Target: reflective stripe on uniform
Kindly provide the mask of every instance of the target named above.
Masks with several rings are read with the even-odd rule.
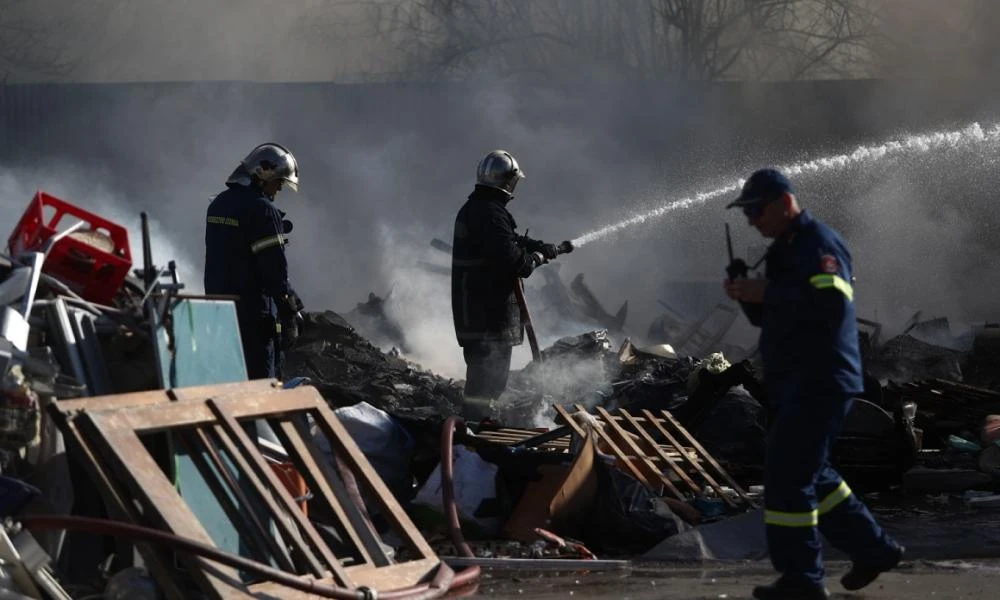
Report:
[[[817,510],[799,513],[793,512],[785,512],[769,510],[765,510],[765,524],[768,525],[786,527],[814,527],[818,525],[818,514]]]
[[[255,254],[274,246],[282,246],[285,242],[283,235],[278,234],[259,239],[251,244],[251,251]]]
[[[239,227],[239,220],[230,217],[212,216],[207,216],[207,222],[213,224],[226,225],[230,226]]]
[[[853,301],[853,289],[850,284],[838,275],[828,274],[819,274],[811,277],[809,281],[816,289],[824,289],[833,288],[843,293],[849,301]]]
[[[845,500],[851,496],[852,492],[846,482],[842,481],[838,487],[819,502],[817,509],[818,514],[821,515],[828,513]]]

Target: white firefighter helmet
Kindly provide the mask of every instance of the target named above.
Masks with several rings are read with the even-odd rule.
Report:
[[[481,160],[477,169],[477,184],[501,190],[511,195],[519,180],[526,177],[513,156],[505,150],[498,149],[492,151]]]
[[[279,144],[271,142],[259,145],[252,150],[241,162],[230,176],[226,183],[235,183],[243,185],[250,185],[254,176],[263,183],[281,179],[294,191],[298,191],[298,168],[297,161],[290,151]]]

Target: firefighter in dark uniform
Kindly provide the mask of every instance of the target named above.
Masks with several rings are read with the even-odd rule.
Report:
[[[284,213],[273,205],[275,195],[286,185],[294,191],[298,190],[298,166],[294,157],[286,148],[274,143],[267,143],[254,148],[232,173],[226,183],[227,188],[212,200],[207,210],[205,275],[204,284],[206,294],[238,295],[236,306],[245,360],[249,379],[280,377],[281,348],[290,346],[298,334],[303,305],[289,283],[285,247],[291,222],[283,220]]]
[[[467,418],[477,420],[490,416],[490,405],[506,388],[513,346],[523,343],[524,332],[515,292],[518,278],[526,278],[539,266],[555,258],[559,254],[555,245],[517,235],[515,220],[505,206],[512,199],[515,186],[525,175],[511,154],[503,150],[494,150],[481,160],[477,169],[477,185],[457,215],[454,228],[452,276],[451,280],[453,317],[458,343],[462,347],[467,368],[463,414]]]
[[[741,207],[750,224],[764,236],[775,240],[767,251],[765,277],[726,279],[724,288],[729,297],[740,302],[751,324],[761,327],[759,346],[763,361],[766,393],[774,415],[770,426],[765,464],[765,522],[770,558],[780,577],[774,584],[754,588],[755,599],[827,599],[819,533],[852,559],[852,569],[840,579],[846,590],[857,590],[869,584],[882,572],[896,567],[904,549],[887,535],[829,462],[830,450],[855,397],[863,390],[850,254],[839,234],[800,208],[789,180],[776,169],[761,169],[746,181],[738,198],[726,207]]]

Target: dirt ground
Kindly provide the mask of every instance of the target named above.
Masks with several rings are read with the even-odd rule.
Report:
[[[637,565],[628,570],[604,572],[535,573],[493,570],[484,571],[476,595],[494,598],[529,598],[536,599],[559,598],[616,598],[620,600],[652,600],[749,599],[752,586],[773,581],[774,575],[768,562],[748,562],[700,568],[681,568],[674,566]],[[838,579],[850,566],[845,562],[829,562],[827,584],[834,599],[973,599],[994,600],[1000,596],[1000,561],[904,561],[896,571],[885,574],[867,588],[858,592],[847,592],[840,585]]]

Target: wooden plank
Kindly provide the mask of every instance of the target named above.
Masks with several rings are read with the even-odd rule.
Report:
[[[311,527],[311,523],[306,520],[296,505],[290,511],[279,506],[271,493],[262,493],[261,497],[267,508],[274,517],[274,521],[282,537],[293,549],[294,555],[307,563],[308,568],[316,575],[320,577],[328,577],[330,572],[322,566],[311,549],[306,543],[299,531],[292,527],[284,517],[289,516],[297,525],[305,530],[307,526]],[[213,425],[213,432],[215,436],[221,443],[227,454],[236,464],[239,469],[250,481],[257,490],[267,490],[268,487],[233,442],[223,425]],[[318,532],[314,534],[319,538]]]
[[[434,559],[435,564],[441,564],[437,556],[402,508],[396,501],[391,492],[364,457],[360,449],[316,390],[312,387],[317,399],[317,407],[316,424],[327,437],[333,450],[358,478],[360,484],[373,492],[386,518],[411,549],[415,550],[422,559]]]
[[[185,402],[167,402],[161,404],[99,410],[88,410],[87,414],[101,418],[103,422],[117,429],[127,429],[139,433],[149,433],[168,429],[212,424],[216,420],[215,416],[205,403]]]
[[[671,424],[688,442],[726,481],[737,493],[738,495],[752,507],[756,506],[746,493],[730,475],[716,460],[711,454],[707,452],[695,438],[666,410],[661,410],[661,413],[665,420]]]
[[[438,557],[413,560],[376,569],[364,566],[356,566],[348,567],[348,571],[360,587],[370,587],[380,591],[393,590],[414,585],[419,582],[426,581],[442,564]]]
[[[240,540],[249,547],[252,560],[268,563],[265,538],[270,538],[261,527],[257,532],[246,531],[254,526],[248,519],[254,514],[249,509],[241,510],[238,503],[227,492],[227,488],[215,474],[225,478],[229,474],[211,463],[192,438],[190,431],[171,432],[180,449],[185,450],[194,468],[193,473],[197,473],[204,481],[213,498],[218,502],[219,506],[231,523]],[[198,519],[202,524],[208,523],[203,519]],[[233,489],[232,483],[228,489]]]
[[[246,419],[265,419],[305,411],[313,410],[321,405],[326,407],[326,403],[315,387],[309,386],[301,386],[276,393],[263,393],[253,394],[236,397],[229,395],[210,399],[220,406],[224,406],[227,413],[237,420]]]
[[[715,479],[703,468],[699,462],[695,460],[685,451],[684,456],[689,464],[697,471],[725,502],[731,506],[735,507],[735,503],[732,500],[722,489]],[[676,447],[681,447],[675,437],[664,427],[662,419],[657,419],[649,409],[643,409],[643,413],[646,417],[647,422],[652,423],[667,440],[668,442]]]
[[[305,476],[313,480],[312,488],[320,494],[334,513],[348,536],[351,544],[360,556],[362,561],[370,565],[383,566],[389,563],[384,551],[372,538],[375,534],[367,530],[367,524],[359,521],[354,512],[347,509],[350,500],[345,493],[338,493],[332,481],[337,477],[325,457],[321,455],[315,445],[305,442],[293,423],[286,420],[276,422],[272,421],[272,426],[277,434],[282,437],[282,444]],[[362,540],[362,532],[367,533]]]
[[[169,398],[164,390],[149,391],[121,394],[77,398],[58,401],[60,412],[71,414],[81,411],[94,411],[110,409],[161,404],[169,402]]]
[[[625,445],[629,447],[638,457],[639,468],[643,468],[651,480],[659,479],[662,484],[679,500],[684,501],[687,499],[674,484],[663,472],[658,469],[648,459],[638,445],[620,425],[614,420],[610,418],[610,414],[602,407],[598,406],[596,410],[599,415],[604,419],[606,423]]]
[[[564,407],[558,404],[554,404],[553,407],[559,415],[565,422],[581,440],[586,438],[586,433],[582,427],[576,422]]]
[[[122,497],[110,476],[76,424],[60,407],[63,401],[51,402],[47,407],[50,416],[67,439],[67,451],[72,453],[82,464],[99,491],[110,518],[136,524],[140,521],[134,510]],[[186,600],[188,593],[180,587],[178,579],[172,569],[167,566],[169,562],[165,553],[148,543],[138,542],[134,545],[139,551],[150,571],[169,600]]]
[[[203,448],[215,469],[221,476],[243,510],[236,512],[245,519],[253,530],[253,535],[249,536],[257,545],[263,543],[281,569],[290,572],[297,571],[287,551],[271,533],[270,529],[253,508],[258,504],[246,494],[240,481],[235,478],[207,432],[202,428],[196,428],[193,433],[201,447],[189,442],[188,453],[197,462],[204,462],[199,450]],[[266,496],[264,488],[255,486],[260,497]],[[216,493],[218,497],[226,499],[228,504],[228,496],[224,493]],[[318,575],[322,576],[324,570],[319,570]],[[179,432],[182,437],[189,432]],[[206,476],[206,482],[210,479]]]
[[[646,441],[654,450],[662,460],[668,464],[679,478],[683,482],[697,495],[701,491],[698,485],[693,482],[679,465],[669,458],[667,454],[656,442],[649,433],[634,419],[632,415],[623,408],[618,411]]]
[[[95,413],[87,412],[80,415],[81,422],[92,428],[94,433],[93,439],[102,450],[102,455],[108,460],[117,480],[124,483],[132,496],[140,500],[146,509],[144,513],[161,521],[171,533],[210,545],[215,545],[205,530],[145,447],[135,432],[122,426],[121,421],[114,412],[100,411]],[[234,568],[211,563],[203,558],[181,554],[181,559],[189,565],[192,575],[206,591],[211,590],[220,595],[228,588],[239,584],[239,579]]]
[[[257,395],[267,393],[274,393],[279,394],[283,391],[279,382],[274,379],[261,379],[259,380],[243,381],[219,384],[192,386],[171,389],[166,392],[174,401],[189,401],[203,402],[209,398],[220,398],[234,396]]]
[[[606,443],[611,451],[622,464],[630,474],[648,488],[652,490],[656,489],[655,484],[648,479],[643,471],[636,466],[634,460],[629,460],[622,451],[614,440],[600,427],[595,427],[591,430],[594,431],[598,438]],[[575,405],[576,410],[583,410],[580,405]]]
[[[273,470],[266,464],[262,455],[258,452],[247,434],[232,415],[227,410],[229,405],[220,406],[224,401],[208,400],[207,404],[216,415],[223,430],[233,441],[235,447],[233,454],[247,458],[252,471],[264,485],[260,488],[277,495],[286,514],[290,515],[300,529],[305,535],[307,540],[332,570],[332,574],[340,584],[346,587],[354,586],[340,562],[325,543],[319,533],[298,507],[288,490],[278,479]],[[320,568],[315,558],[309,553],[304,553],[310,563],[310,568],[315,571]]]

